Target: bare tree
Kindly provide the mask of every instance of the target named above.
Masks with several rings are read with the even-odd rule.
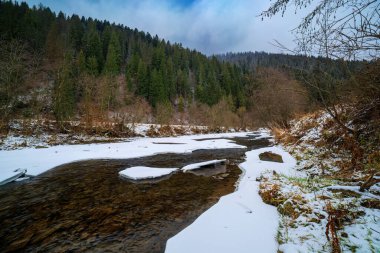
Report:
[[[257,81],[259,86],[253,95],[255,118],[265,124],[274,124],[286,125],[290,118],[294,116],[295,114],[304,112],[307,108],[308,104],[307,97],[307,92],[301,84],[284,73],[278,70],[269,68],[262,68],[257,70]]]
[[[284,14],[287,8],[292,5],[299,10],[311,6],[316,6],[302,21],[294,30],[296,37],[297,47],[296,51],[300,53],[311,54],[316,54],[331,58],[359,59],[366,58],[374,59],[379,58],[380,50],[380,2],[377,0],[280,0],[275,0],[267,10],[261,13],[261,18],[271,17],[279,13]],[[283,46],[279,42],[278,46]]]
[[[367,59],[375,61],[380,57],[380,2],[375,0],[276,0],[267,10],[261,13],[261,17],[271,17],[279,13],[284,14],[288,6],[293,6],[298,10],[311,6],[315,6],[314,8],[293,31],[296,37],[297,47],[291,52],[309,55],[319,55],[327,58],[351,60],[354,59]],[[323,71],[317,75],[311,75],[303,81],[316,92],[323,107],[344,130],[355,135],[354,129],[348,127],[342,122],[339,109],[337,109],[336,104],[339,100],[339,96],[333,94],[334,91],[325,87],[324,83],[328,83],[335,88],[339,85],[339,81],[335,80],[327,73]],[[274,43],[281,48],[286,49],[284,45],[277,41]],[[360,86],[353,77],[354,86]]]

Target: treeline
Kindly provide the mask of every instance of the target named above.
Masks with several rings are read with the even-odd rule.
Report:
[[[228,53],[215,56],[222,61],[237,65],[244,70],[253,74],[253,76],[258,76],[263,68],[272,69],[276,69],[286,73],[299,82],[307,92],[305,95],[308,96],[313,108],[317,106],[323,106],[323,103],[328,102],[337,101],[337,96],[345,96],[342,91],[351,88],[352,80],[364,67],[373,63],[364,60],[360,61],[348,61],[341,59],[337,60],[323,57],[319,57],[300,55],[280,54],[261,52],[245,52],[241,53]]]
[[[253,70],[264,67],[271,68],[282,69],[286,71],[290,71],[296,74],[300,74],[300,72],[311,72],[317,69],[320,71],[326,72],[334,78],[339,79],[347,79],[354,73],[361,69],[361,68],[365,63],[365,61],[351,61],[335,60],[323,57],[319,57],[300,55],[282,54],[262,52],[241,52],[239,53],[230,53],[222,54],[215,56],[221,61],[235,64],[246,70]]]
[[[53,107],[55,116],[62,120],[74,116],[79,104],[89,100],[92,104],[97,104],[104,110],[116,109],[134,102],[136,96],[142,97],[154,108],[163,104],[176,109],[186,107],[193,103],[200,103],[212,106],[224,99],[231,101],[233,110],[247,105],[245,90],[247,85],[241,68],[229,63],[222,63],[215,58],[210,59],[197,51],[183,48],[181,44],[173,44],[157,37],[125,26],[90,18],[80,17],[76,15],[66,16],[61,12],[57,14],[42,5],[30,8],[26,2],[19,3],[10,1],[0,1],[0,31],[2,43],[2,50],[5,55],[13,50],[14,44],[22,44],[19,60],[21,65],[26,62],[20,58],[28,58],[28,61],[36,61],[37,69],[32,70],[27,66],[25,72],[36,72],[28,76],[28,81],[39,73],[44,72],[50,78],[47,82],[53,82]],[[3,105],[18,95],[8,90],[8,93],[3,91],[1,95]],[[17,85],[22,85],[19,78]]]

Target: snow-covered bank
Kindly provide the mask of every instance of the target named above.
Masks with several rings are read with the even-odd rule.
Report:
[[[237,133],[207,134],[205,135],[191,135],[178,137],[156,138],[138,138],[123,142],[114,143],[69,145],[62,145],[39,149],[31,148],[26,148],[15,150],[0,150],[0,182],[8,177],[13,176],[16,169],[27,169],[27,174],[35,176],[59,165],[76,161],[90,159],[123,159],[147,156],[162,153],[187,153],[199,149],[244,148],[244,147],[226,139],[217,139],[197,141],[197,139],[214,138],[245,137],[248,133],[246,132],[241,132]],[[170,143],[178,143],[175,145]]]
[[[244,172],[239,182],[238,188],[235,192],[221,198],[218,203],[204,213],[192,224],[175,236],[168,240],[166,248],[167,253],[173,252],[190,253],[196,252],[200,253],[205,252],[209,253],[235,252],[243,253],[246,252],[277,252],[277,247],[276,236],[279,217],[275,207],[265,204],[262,200],[259,194],[259,183],[255,180],[264,172],[270,170],[285,174],[294,174],[292,169],[296,164],[295,159],[290,155],[279,147],[269,147],[246,152],[247,157],[246,161],[240,165]],[[283,157],[284,163],[277,163],[261,161],[258,154],[268,151],[279,154]]]
[[[64,122],[68,128],[62,132],[60,131],[56,121],[46,120],[15,120],[9,124],[9,132],[5,135],[0,135],[0,150],[7,150],[22,149],[27,147],[44,148],[57,145],[76,144],[103,143],[107,143],[122,142],[127,140],[132,137],[170,137],[188,135],[216,133],[238,132],[243,131],[230,128],[221,127],[217,128],[211,128],[206,126],[184,125],[171,125],[149,124],[138,123],[134,124],[125,124],[122,129],[114,122],[94,122],[93,126],[89,127],[81,121],[70,121]]]
[[[380,252],[380,232],[378,228],[380,223],[380,182],[365,191],[359,191],[360,187],[368,178],[368,171],[378,166],[379,149],[378,142],[371,143],[368,135],[359,142],[352,136],[341,128],[327,112],[320,111],[313,113],[307,114],[298,119],[291,121],[289,129],[274,129],[277,140],[283,143],[283,147],[297,159],[295,170],[302,171],[304,176],[294,177],[278,174],[264,173],[260,188],[266,197],[268,203],[275,205],[281,214],[278,235],[279,251],[284,253],[305,252]],[[346,120],[347,126],[353,127],[349,114],[343,115],[339,118]]]

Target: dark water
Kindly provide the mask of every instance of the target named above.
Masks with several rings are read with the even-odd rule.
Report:
[[[0,252],[164,252],[166,241],[191,223],[203,212],[215,203],[222,196],[234,191],[236,182],[241,172],[236,165],[244,158],[245,149],[225,149],[223,150],[199,150],[189,154],[166,154],[126,160],[92,160],[73,163],[60,166],[28,181],[10,184],[0,188]],[[201,173],[177,173],[164,180],[154,182],[134,183],[118,176],[118,171],[133,166],[176,167],[212,159],[228,159],[227,165],[206,168]],[[263,140],[254,140],[247,138],[234,138],[237,143],[253,148],[268,146],[270,142]]]

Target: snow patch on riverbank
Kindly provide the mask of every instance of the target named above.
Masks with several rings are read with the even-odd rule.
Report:
[[[295,173],[292,169],[296,164],[296,160],[280,147],[270,147],[250,151],[246,153],[247,157],[245,162],[240,165],[244,172],[239,182],[238,188],[235,192],[221,198],[219,202],[205,212],[193,223],[175,236],[168,240],[165,253],[178,252],[184,253],[203,252],[237,252],[241,253],[248,252],[277,252],[277,247],[276,236],[279,217],[275,207],[265,204],[262,200],[259,194],[259,184],[256,180],[262,173],[268,170],[290,175]],[[264,152],[272,152],[282,156],[284,163],[277,163],[262,161],[259,158],[259,154]]]
[[[130,139],[126,142],[94,144],[68,145],[61,145],[38,149],[32,148],[26,148],[15,150],[0,150],[0,182],[13,175],[16,169],[26,169],[28,175],[36,176],[50,169],[63,164],[81,160],[94,159],[124,159],[147,156],[163,153],[188,153],[198,149],[245,148],[244,146],[238,145],[232,141],[227,139],[218,139],[197,141],[196,139],[207,138],[225,138],[242,137],[247,136],[248,132],[241,132],[237,133],[230,133],[182,136],[178,137],[156,138],[140,138]],[[154,144],[158,142],[167,144]],[[169,143],[179,143],[175,145]]]

